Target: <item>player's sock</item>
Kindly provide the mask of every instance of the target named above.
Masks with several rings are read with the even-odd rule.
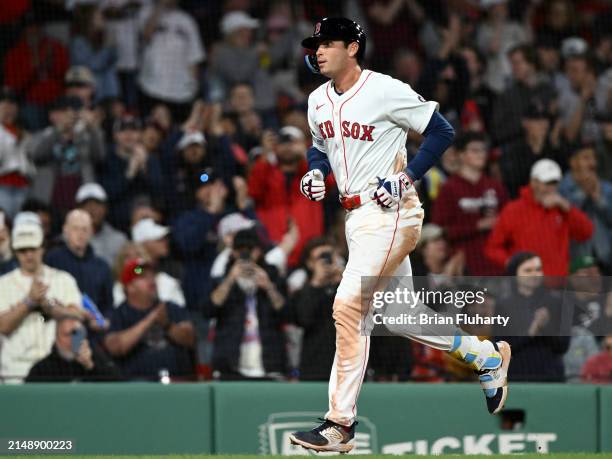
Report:
[[[475,370],[479,371],[497,369],[502,363],[502,357],[491,341],[487,340],[480,341],[476,336],[457,334],[454,338],[453,345],[449,352],[454,357],[468,364]]]

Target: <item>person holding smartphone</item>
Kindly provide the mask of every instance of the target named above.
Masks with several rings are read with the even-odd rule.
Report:
[[[225,379],[276,379],[285,372],[285,343],[281,327],[284,318],[285,296],[285,285],[275,268],[264,261],[260,239],[256,231],[252,229],[238,231],[234,238],[231,256],[224,276],[216,281],[205,311],[207,317],[216,319],[215,338],[213,356],[213,368],[218,378]]]
[[[57,320],[55,343],[50,354],[35,364],[31,369],[25,381],[30,382],[69,382],[80,381],[87,382],[120,380],[121,376],[115,364],[96,347],[89,342],[86,329],[78,319],[72,316],[65,316]]]
[[[323,238],[315,238],[308,242],[304,250],[304,264],[308,279],[302,288],[296,291],[292,303],[292,314],[293,322],[304,330],[301,346],[299,366],[299,380],[322,381],[327,380],[333,363],[336,343],[334,321],[332,314],[334,297],[342,275],[343,267],[330,242]]]

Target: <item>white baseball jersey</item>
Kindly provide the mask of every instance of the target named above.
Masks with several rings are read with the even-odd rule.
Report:
[[[356,83],[345,93],[338,96],[330,80],[311,93],[308,103],[308,117],[314,146],[328,156],[341,196],[357,194],[372,187],[371,181],[378,177],[385,177],[403,170],[406,166],[406,147],[407,131],[411,129],[421,134],[426,128],[434,111],[438,108],[438,103],[431,101],[426,101],[407,84],[383,74],[364,69]]]

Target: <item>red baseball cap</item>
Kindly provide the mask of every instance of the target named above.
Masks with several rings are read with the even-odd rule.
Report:
[[[137,258],[135,259],[131,259],[125,262],[121,274],[120,279],[122,284],[126,286],[134,280],[140,276],[144,274],[145,270],[147,269],[151,270],[152,268],[151,264],[145,260],[141,258]]]

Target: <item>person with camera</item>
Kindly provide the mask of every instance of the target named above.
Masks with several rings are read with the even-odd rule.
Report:
[[[103,133],[96,118],[92,114],[91,110],[84,109],[81,99],[75,96],[61,96],[53,104],[48,114],[52,125],[33,136],[30,155],[38,170],[32,182],[31,196],[55,208],[60,214],[74,208],[76,192],[82,183],[94,182],[96,178],[96,169],[106,157]]]
[[[207,317],[216,319],[215,337],[213,352],[213,368],[219,378],[227,380],[234,379],[267,379],[280,377],[285,372],[285,344],[281,328],[285,306],[284,281],[279,277],[276,269],[264,261],[263,252],[258,234],[252,228],[237,232],[234,238],[231,257],[226,269],[226,274],[221,278],[213,279],[214,287],[204,311]]]
[[[79,320],[72,316],[66,315],[57,320],[55,343],[50,354],[35,364],[31,369],[25,381],[30,382],[69,382],[80,381],[87,382],[120,380],[120,374],[114,363],[110,360],[94,345],[89,342],[86,329]]]
[[[335,353],[336,334],[332,313],[334,297],[342,275],[342,266],[338,261],[331,243],[323,238],[316,238],[308,242],[304,250],[303,258],[308,278],[304,286],[295,293],[293,300],[293,314],[295,323],[304,329],[300,356],[299,375],[299,380],[324,381],[328,379]]]

